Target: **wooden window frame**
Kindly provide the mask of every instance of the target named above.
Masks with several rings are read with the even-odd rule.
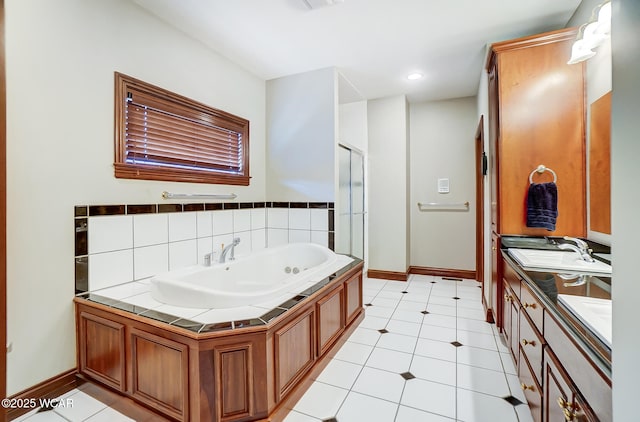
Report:
[[[208,106],[188,98],[115,71],[115,148],[114,169],[116,178],[200,183],[248,186],[250,181],[249,168],[249,121],[229,113]],[[207,124],[225,128],[231,128],[241,134],[241,149],[239,153],[240,167],[239,171],[233,172],[218,170],[211,168],[193,168],[169,167],[127,162],[126,105],[128,94],[132,90],[153,98],[155,103],[168,107],[162,111],[183,115],[187,114],[198,124]]]

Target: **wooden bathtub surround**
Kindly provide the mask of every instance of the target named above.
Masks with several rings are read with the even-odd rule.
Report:
[[[281,421],[364,317],[362,302],[362,263],[359,263],[283,314],[266,324],[200,334],[81,298],[75,298],[77,335],[78,373],[142,404],[158,410],[169,418],[180,421]]]

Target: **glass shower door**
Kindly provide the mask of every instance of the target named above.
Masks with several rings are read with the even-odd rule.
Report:
[[[359,152],[340,145],[339,150],[339,182],[338,227],[340,234],[336,248],[336,252],[352,255],[364,260],[364,227],[365,207],[364,156]]]

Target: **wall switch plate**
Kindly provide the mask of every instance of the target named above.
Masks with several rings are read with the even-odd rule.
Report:
[[[439,193],[449,193],[450,191],[449,179],[447,178],[439,178],[437,182],[438,192]]]

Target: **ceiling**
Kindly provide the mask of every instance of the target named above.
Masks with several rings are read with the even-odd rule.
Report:
[[[261,78],[266,80],[327,67],[336,67],[340,74],[340,103],[405,94],[410,102],[456,98],[476,95],[485,58],[486,44],[564,27],[580,3],[576,0],[346,0],[333,5],[312,10],[301,0],[131,0],[152,14],[201,42]],[[425,76],[418,80],[408,80],[407,75],[412,72],[420,72]]]

